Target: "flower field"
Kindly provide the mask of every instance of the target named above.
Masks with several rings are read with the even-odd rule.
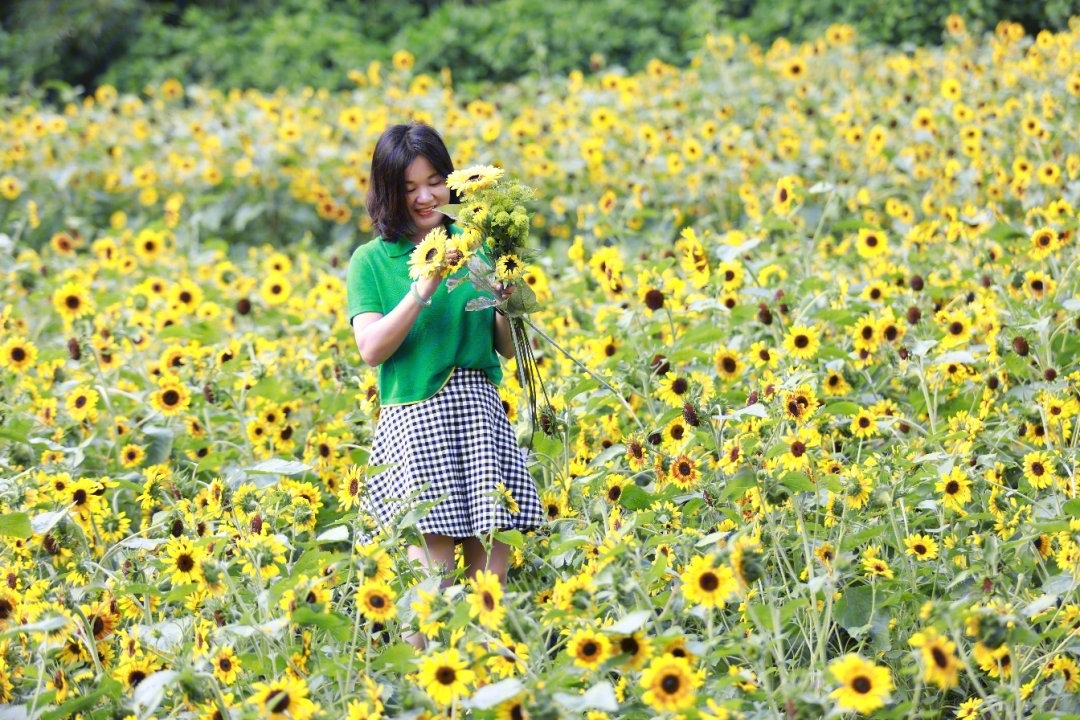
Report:
[[[1080,325],[1076,208],[1080,205],[1080,29],[1031,37],[1007,21],[983,39],[950,17],[942,49],[859,48],[850,28],[836,26],[813,44],[763,47],[715,35],[684,70],[655,62],[640,76],[609,70],[462,95],[443,77],[413,74],[410,54],[350,74],[356,90],[266,94],[165,83],[136,96],[105,88],[52,105],[10,98],[0,123],[0,698],[10,718],[557,718],[1050,718],[1080,712],[1080,501],[1077,497]],[[536,189],[532,237],[547,248],[523,274],[543,306],[533,347],[551,405],[534,435],[512,371],[499,391],[530,456],[549,522],[537,534],[496,533],[514,548],[507,588],[486,575],[442,590],[405,559],[417,515],[385,529],[361,511],[378,403],[375,371],[362,365],[346,319],[345,260],[371,229],[362,207],[372,147],[387,123],[422,118],[443,132],[458,167],[490,163]],[[422,653],[402,639],[416,630],[430,638]]]

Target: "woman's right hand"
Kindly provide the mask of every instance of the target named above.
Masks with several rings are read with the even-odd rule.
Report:
[[[420,279],[416,281],[416,285],[417,291],[425,301],[429,300],[435,293],[445,277],[445,273],[441,273],[430,277]],[[446,252],[446,263],[449,265],[455,265],[461,260],[461,254],[459,250],[453,249]]]

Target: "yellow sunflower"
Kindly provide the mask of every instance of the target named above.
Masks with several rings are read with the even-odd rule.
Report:
[[[409,265],[409,276],[415,280],[423,278],[432,277],[441,273],[445,270],[444,264],[448,238],[445,227],[439,225],[427,233],[421,242],[417,244],[410,256]]]
[[[713,554],[693,557],[681,576],[684,597],[691,603],[704,605],[710,607],[722,606],[726,600],[737,592],[737,583],[731,569],[727,565],[715,566]]]
[[[476,680],[476,673],[472,671],[457,649],[452,648],[445,651],[433,654],[423,659],[419,671],[419,681],[431,698],[440,706],[450,705],[456,698],[469,696],[468,685]]]
[[[654,659],[642,674],[640,682],[644,689],[642,700],[657,712],[673,712],[690,708],[696,703],[696,690],[704,683],[700,673],[693,670],[687,659],[670,655],[661,655]]]
[[[69,323],[80,317],[94,314],[94,305],[88,290],[75,281],[69,281],[56,290],[52,295],[52,305],[65,321]]]
[[[924,680],[929,683],[933,683],[943,690],[949,689],[958,685],[958,668],[959,664],[955,653],[956,647],[955,643],[945,637],[941,637],[932,627],[924,631],[916,633],[908,640],[910,645],[921,650],[924,667]]]
[[[256,707],[260,716],[266,720],[309,720],[319,708],[308,697],[309,688],[302,678],[286,676],[270,683],[256,682],[251,686],[255,693],[248,699],[248,703]]]
[[[505,282],[513,281],[519,278],[523,273],[525,266],[520,257],[515,254],[511,253],[500,257],[496,263],[496,274],[499,279]]]
[[[843,658],[830,664],[829,670],[841,686],[829,694],[836,700],[839,708],[844,711],[853,711],[862,715],[866,715],[884,706],[893,688],[890,670],[885,667],[880,667],[856,654],[848,654]]]
[[[446,177],[446,184],[452,190],[464,195],[469,195],[495,184],[502,176],[505,170],[493,166],[477,165],[469,168],[452,172]]]

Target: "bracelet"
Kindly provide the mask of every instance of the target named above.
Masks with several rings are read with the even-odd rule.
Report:
[[[432,301],[430,298],[426,301],[422,298],[417,290],[415,281],[410,285],[410,295],[417,304],[422,307],[431,307]]]

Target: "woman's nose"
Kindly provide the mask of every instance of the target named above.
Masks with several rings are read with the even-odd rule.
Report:
[[[433,197],[430,189],[426,186],[422,186],[417,190],[416,199],[419,204],[423,204],[429,201]]]

